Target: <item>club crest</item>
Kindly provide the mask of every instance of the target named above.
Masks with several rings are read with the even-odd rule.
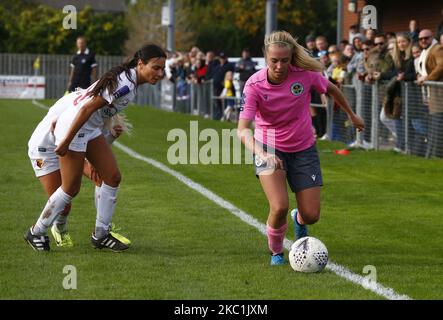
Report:
[[[294,96],[298,96],[302,94],[304,92],[304,88],[302,84],[298,82],[297,82],[293,84],[292,84],[291,88],[291,92]]]

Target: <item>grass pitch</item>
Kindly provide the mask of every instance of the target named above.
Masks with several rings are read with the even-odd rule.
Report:
[[[0,100],[0,151],[1,157],[0,214],[2,230],[0,234],[0,299],[9,299],[304,299],[381,299],[381,297],[328,271],[317,274],[298,274],[288,266],[270,267],[266,238],[255,229],[169,175],[114,148],[123,177],[114,221],[134,244],[127,252],[120,254],[92,249],[89,239],[95,223],[92,183],[84,179],[81,192],[74,201],[69,223],[75,247],[67,249],[57,248],[52,240],[50,253],[36,253],[23,241],[23,234],[37,218],[46,201],[45,195],[31,168],[27,155],[27,140],[46,111],[35,107],[30,101]],[[322,190],[322,219],[310,229],[310,234],[322,240],[328,248],[331,260],[362,276],[365,265],[375,265],[378,282],[414,299],[441,299],[443,295],[443,162],[437,159],[429,160],[387,152],[352,151],[348,156],[338,156],[331,151],[344,146],[328,142],[318,142],[325,185]],[[181,128],[188,132],[190,120],[199,120],[199,128],[235,128],[233,124],[222,123],[181,114],[170,113],[147,107],[129,107],[127,114],[135,129],[132,136],[123,136],[119,141],[142,155],[155,159],[180,172],[265,223],[268,210],[267,202],[251,165],[170,165],[167,161],[167,150],[173,143],[165,140],[170,129]],[[65,290],[63,267],[73,265],[77,271],[77,290]],[[286,237],[293,238],[292,222]],[[291,198],[291,207],[295,206],[295,199]]]

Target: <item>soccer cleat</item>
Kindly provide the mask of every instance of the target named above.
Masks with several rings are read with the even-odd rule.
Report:
[[[271,265],[282,265],[286,263],[286,260],[284,258],[284,253],[279,253],[281,254],[271,255]]]
[[[33,235],[31,231],[32,227],[24,234],[24,240],[36,251],[50,251],[50,247],[49,244],[50,241],[48,236],[38,235]]]
[[[54,224],[51,228],[51,232],[58,247],[71,247],[74,245],[69,233],[67,231],[62,233],[58,231]]]
[[[110,232],[109,234],[104,237],[100,239],[97,239],[93,233],[91,240],[92,246],[96,249],[100,249],[107,248],[115,252],[121,252],[129,248],[130,244],[131,244],[130,240],[119,234],[114,232]]]
[[[294,228],[295,240],[308,236],[308,227],[305,225],[300,225],[297,219],[297,216],[299,213],[297,208],[291,211],[291,218],[293,219],[294,223]]]

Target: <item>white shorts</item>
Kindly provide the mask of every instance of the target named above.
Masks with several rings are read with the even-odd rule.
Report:
[[[28,155],[31,161],[32,166],[35,173],[36,177],[40,177],[51,173],[56,171],[60,169],[59,160],[55,152],[55,137],[49,130],[48,132],[39,136],[35,136],[35,139],[31,139],[28,145]]]
[[[77,133],[69,146],[69,150],[77,152],[86,152],[88,142],[96,138],[102,134],[101,128],[89,129],[82,127]],[[55,145],[59,145],[63,140],[71,126],[72,122],[71,119],[75,117],[64,117],[64,113],[58,120],[54,131],[55,139]]]

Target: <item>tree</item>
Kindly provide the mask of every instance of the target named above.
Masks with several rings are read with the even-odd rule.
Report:
[[[161,26],[161,18],[164,1],[160,0],[138,0],[136,4],[129,6],[126,18],[129,33],[129,37],[125,45],[125,49],[126,53],[130,54],[136,51],[143,43],[152,42],[164,47],[166,46],[166,41],[167,31],[166,26]],[[190,27],[190,22],[189,18],[191,9],[189,5],[190,0],[176,1],[175,24],[175,42],[176,50],[181,51],[187,51],[195,42],[196,35]]]
[[[249,47],[253,55],[261,55],[265,30],[266,1],[240,0],[226,0],[222,1],[206,0],[193,0],[191,22],[197,33],[196,44],[206,50],[223,50],[232,55],[239,55],[243,47]],[[278,29],[285,30],[302,39],[309,34],[324,35],[331,41],[335,40],[336,20],[336,1],[312,0],[278,0]],[[305,41],[300,41],[303,46]]]
[[[127,37],[127,28],[122,14],[96,13],[88,5],[77,14],[77,29],[64,30],[62,22],[65,16],[63,12],[42,4],[36,5],[32,1],[14,2],[0,2],[0,13],[2,18],[0,24],[0,34],[1,38],[0,47],[0,52],[29,53],[46,53],[71,54],[75,49],[75,40],[80,35],[85,35],[95,53],[105,55],[122,55],[124,41]]]

